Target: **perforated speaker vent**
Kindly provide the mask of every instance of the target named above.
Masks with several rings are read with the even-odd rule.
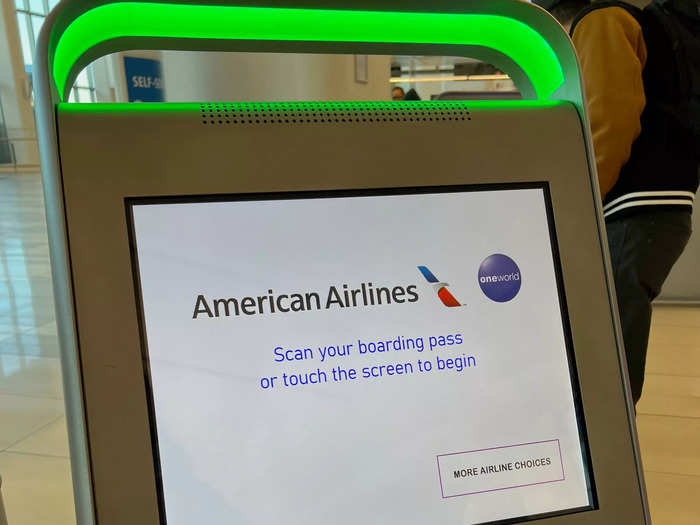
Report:
[[[393,122],[413,122],[462,121],[471,120],[470,113],[465,102],[412,102],[300,102],[278,103],[200,103],[202,125],[297,124],[362,123]]]

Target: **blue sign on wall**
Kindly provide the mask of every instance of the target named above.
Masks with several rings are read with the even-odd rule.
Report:
[[[124,57],[124,66],[127,85],[128,102],[164,102],[161,68],[161,62],[158,60],[134,57]]]

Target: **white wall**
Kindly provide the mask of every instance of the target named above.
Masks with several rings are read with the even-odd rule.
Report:
[[[163,72],[166,100],[179,102],[194,101],[269,101],[292,100],[389,100],[390,57],[368,56],[368,83],[355,82],[355,60],[353,55],[310,55],[288,54],[226,53],[207,52],[202,53],[167,51],[163,53]]]

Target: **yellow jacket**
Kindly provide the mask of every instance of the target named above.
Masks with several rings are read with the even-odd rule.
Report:
[[[629,159],[632,145],[641,132],[640,118],[646,103],[642,74],[647,58],[647,51],[639,22],[628,12],[619,6],[592,10],[576,26],[572,38],[580,59],[588,106],[601,194],[603,199],[616,183],[622,167]]]

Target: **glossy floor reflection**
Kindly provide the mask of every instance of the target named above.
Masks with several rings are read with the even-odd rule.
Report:
[[[666,306],[654,308],[653,322],[643,396],[637,408],[637,423],[653,522],[656,525],[696,525],[700,523],[700,307],[676,307]]]
[[[67,525],[75,523],[58,345],[55,324],[47,238],[40,178],[36,175],[0,175],[0,474],[3,480],[2,489],[10,525]]]
[[[75,523],[62,392],[41,185],[37,175],[0,175],[0,474],[3,479],[3,492],[10,525],[71,525]],[[656,307],[654,315],[645,392],[638,408],[638,425],[654,525],[697,525],[700,521],[700,382],[700,308]]]

